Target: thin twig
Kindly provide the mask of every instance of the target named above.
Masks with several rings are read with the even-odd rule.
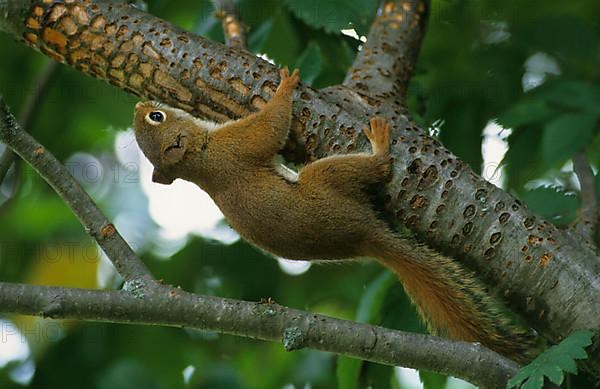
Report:
[[[594,174],[587,158],[584,152],[580,152],[575,155],[573,159],[574,172],[576,173],[580,184],[580,188],[581,207],[579,220],[575,227],[577,232],[586,238],[588,241],[600,245],[600,240],[598,234],[598,223],[600,219]]]
[[[0,95],[0,140],[2,141],[28,163],[49,183],[76,215],[89,233],[97,242],[111,260],[122,277],[129,282],[138,282],[137,286],[142,288],[153,284],[151,273],[136,255],[115,228],[102,213],[90,197],[69,173],[67,169],[47,150],[24,130],[17,122]]]
[[[234,0],[213,0],[212,2],[215,9],[215,14],[222,22],[222,26],[226,42],[229,47],[244,49],[247,49],[247,28],[234,4]]]
[[[518,366],[513,362],[475,343],[458,342],[432,336],[405,332],[338,319],[288,308],[275,304],[247,302],[217,297],[196,295],[174,288],[162,286],[145,295],[136,297],[121,291],[105,291],[0,283],[0,311],[57,318],[72,318],[82,320],[137,324],[147,324],[193,328],[282,343],[289,352],[307,347],[393,366],[407,366],[459,377],[486,388],[503,388],[508,378],[516,373]]]

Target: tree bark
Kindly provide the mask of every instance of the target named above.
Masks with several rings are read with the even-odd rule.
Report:
[[[387,187],[386,206],[390,219],[400,228],[406,228],[433,247],[455,258],[476,271],[497,295],[502,296],[510,307],[551,340],[558,341],[576,329],[591,329],[596,335],[591,358],[588,363],[600,375],[600,260],[593,248],[577,237],[566,233],[534,214],[516,198],[487,182],[410,120],[400,105],[383,103],[370,93],[359,95],[356,91],[343,86],[318,91],[302,84],[296,92],[292,136],[285,150],[285,156],[297,162],[311,160],[334,154],[366,149],[368,143],[359,131],[375,113],[393,122],[394,177]],[[54,1],[9,0],[0,4],[0,28],[44,54],[141,97],[159,100],[199,116],[220,122],[241,117],[260,108],[273,94],[278,81],[277,68],[243,50],[230,48],[184,31],[162,20],[127,5],[87,0],[58,2]],[[396,74],[403,84],[402,69],[397,69]],[[374,61],[380,54],[372,52]]]

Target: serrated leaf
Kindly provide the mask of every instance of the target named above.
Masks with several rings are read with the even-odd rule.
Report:
[[[536,378],[528,380],[522,385],[521,389],[540,389],[543,385],[543,377],[536,377]]]
[[[526,192],[520,197],[530,207],[532,211],[551,221],[555,224],[560,226],[567,225],[575,220],[577,211],[579,207],[579,203],[577,197],[572,194],[566,193],[559,188],[547,187],[540,187]]]
[[[587,354],[584,349],[592,343],[593,332],[586,330],[579,330],[574,332],[560,343],[548,349],[542,353],[528,365],[519,370],[515,376],[508,381],[507,385],[507,389],[516,388],[541,389],[544,382],[544,377],[546,377],[555,384],[560,385],[564,379],[564,371],[574,374],[578,373],[574,359],[582,359],[577,357],[583,353],[587,358]]]
[[[542,158],[547,166],[556,166],[560,165],[570,158],[592,140],[597,124],[597,115],[583,114],[568,114],[562,115],[547,123],[544,128],[544,132],[542,138]]]
[[[558,385],[563,381],[564,377],[563,370],[558,366],[546,366],[543,370],[543,374],[552,382]]]
[[[368,30],[368,26],[376,9],[376,1],[372,0],[331,0],[326,2],[315,0],[286,0],[285,4],[292,13],[307,24],[315,28],[323,28],[326,32],[339,34],[341,29],[350,28],[355,28],[359,34],[366,34]]]
[[[525,125],[542,122],[554,116],[558,113],[548,106],[546,102],[541,100],[527,100],[516,104],[507,111],[498,117],[497,120],[499,124],[506,128],[517,128]]]
[[[307,83],[312,85],[313,81],[318,77],[321,71],[322,65],[322,55],[321,51],[319,47],[315,42],[311,42],[308,46],[302,53],[298,59],[296,63],[295,67],[299,69],[302,80]]]
[[[575,359],[585,359],[587,356],[587,354],[583,351],[579,349],[574,349],[571,356]]]
[[[557,362],[560,368],[561,369],[568,372],[573,374],[577,372],[576,364],[574,358],[576,358],[572,355],[564,355],[558,358],[557,357]]]
[[[574,332],[562,341],[561,344],[563,344],[567,347],[572,350],[581,350],[586,347],[592,344],[592,340],[591,339],[593,335],[590,331],[584,330],[580,330]]]

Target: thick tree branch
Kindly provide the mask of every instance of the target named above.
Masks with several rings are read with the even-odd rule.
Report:
[[[600,259],[588,245],[560,230],[533,213],[517,199],[485,181],[455,156],[411,122],[397,107],[385,108],[377,102],[334,90],[318,91],[302,85],[296,91],[291,139],[286,150],[286,157],[298,161],[317,158],[342,152],[365,150],[369,146],[358,129],[366,125],[369,117],[379,111],[393,122],[394,177],[387,187],[387,209],[396,224],[404,226],[432,246],[473,268],[497,295],[504,297],[510,307],[553,341],[558,341],[576,329],[587,328],[600,335]],[[272,96],[279,78],[276,67],[244,51],[231,49],[184,31],[146,13],[128,6],[101,1],[77,0],[69,4],[28,0],[8,0],[0,4],[0,28],[45,54],[137,95],[162,101],[198,116],[220,121],[238,118],[258,109]],[[596,336],[590,363],[600,372],[600,336]]]
[[[575,155],[573,159],[573,163],[574,171],[578,178],[580,185],[581,208],[578,222],[575,229],[590,242],[600,246],[600,237],[598,233],[598,223],[600,220],[600,215],[598,205],[594,174],[585,153],[582,152]]]
[[[425,31],[429,5],[429,0],[383,0],[371,28],[366,42],[356,58],[344,81],[344,85],[376,104],[403,104],[406,94],[409,81],[413,73]]]
[[[153,283],[151,274],[114,227],[102,213],[89,196],[55,157],[27,133],[23,129],[17,122],[0,96],[0,140],[3,142],[27,162],[49,183],[76,215],[84,226],[86,230],[97,242],[114,264],[117,270],[131,287],[141,288]]]
[[[233,0],[213,0],[212,2],[215,9],[216,16],[221,20],[224,34],[227,46],[240,49],[247,49],[247,28],[236,8]]]
[[[431,336],[392,330],[338,319],[288,308],[275,304],[253,303],[209,296],[194,295],[178,289],[164,286],[136,298],[130,294],[119,291],[103,291],[0,283],[0,307],[1,311],[55,318],[72,318],[82,320],[137,324],[161,325],[192,328],[282,343],[288,352],[306,347],[394,366],[404,366],[433,371],[461,378],[486,388],[504,388],[507,380],[516,373],[518,366],[511,361],[475,343],[458,342]]]

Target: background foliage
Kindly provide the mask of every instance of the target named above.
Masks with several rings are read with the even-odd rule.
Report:
[[[478,171],[493,172],[498,166],[485,166],[481,146],[485,127],[507,138],[509,148],[503,159],[504,187],[521,197],[532,209],[563,227],[574,221],[579,204],[576,184],[569,161],[573,154],[585,148],[595,168],[600,164],[598,121],[600,114],[600,18],[600,3],[592,0],[574,2],[433,0],[427,35],[409,92],[409,107],[414,119]],[[399,285],[390,274],[370,262],[316,266],[300,276],[286,274],[274,260],[241,241],[228,244],[193,235],[169,244],[148,212],[148,202],[139,183],[139,166],[123,163],[116,139],[130,125],[135,98],[63,66],[45,93],[41,108],[29,130],[60,159],[73,163],[94,162],[103,171],[73,172],[135,246],[156,276],[190,291],[249,300],[268,298],[296,308],[412,331],[423,331]],[[178,387],[277,388],[291,383],[297,387],[401,387],[392,369],[313,351],[286,353],[280,345],[180,329],[63,322],[12,316],[0,320],[0,386],[44,388],[174,388]],[[25,166],[18,167],[0,187],[0,279],[13,282],[90,287],[113,287],[116,283],[75,218],[49,188]],[[239,12],[249,26],[249,49],[282,65],[299,66],[303,79],[318,88],[341,82],[361,42],[339,32],[353,27],[359,36],[366,35],[378,1],[374,0],[239,0]],[[34,79],[48,60],[4,36],[0,36],[0,92],[16,112],[35,87]],[[211,2],[148,0],[147,10],[187,29],[222,42],[221,23],[212,17]],[[7,343],[15,341],[30,350],[6,364]],[[444,387],[446,378],[423,373],[422,380],[428,388]]]

